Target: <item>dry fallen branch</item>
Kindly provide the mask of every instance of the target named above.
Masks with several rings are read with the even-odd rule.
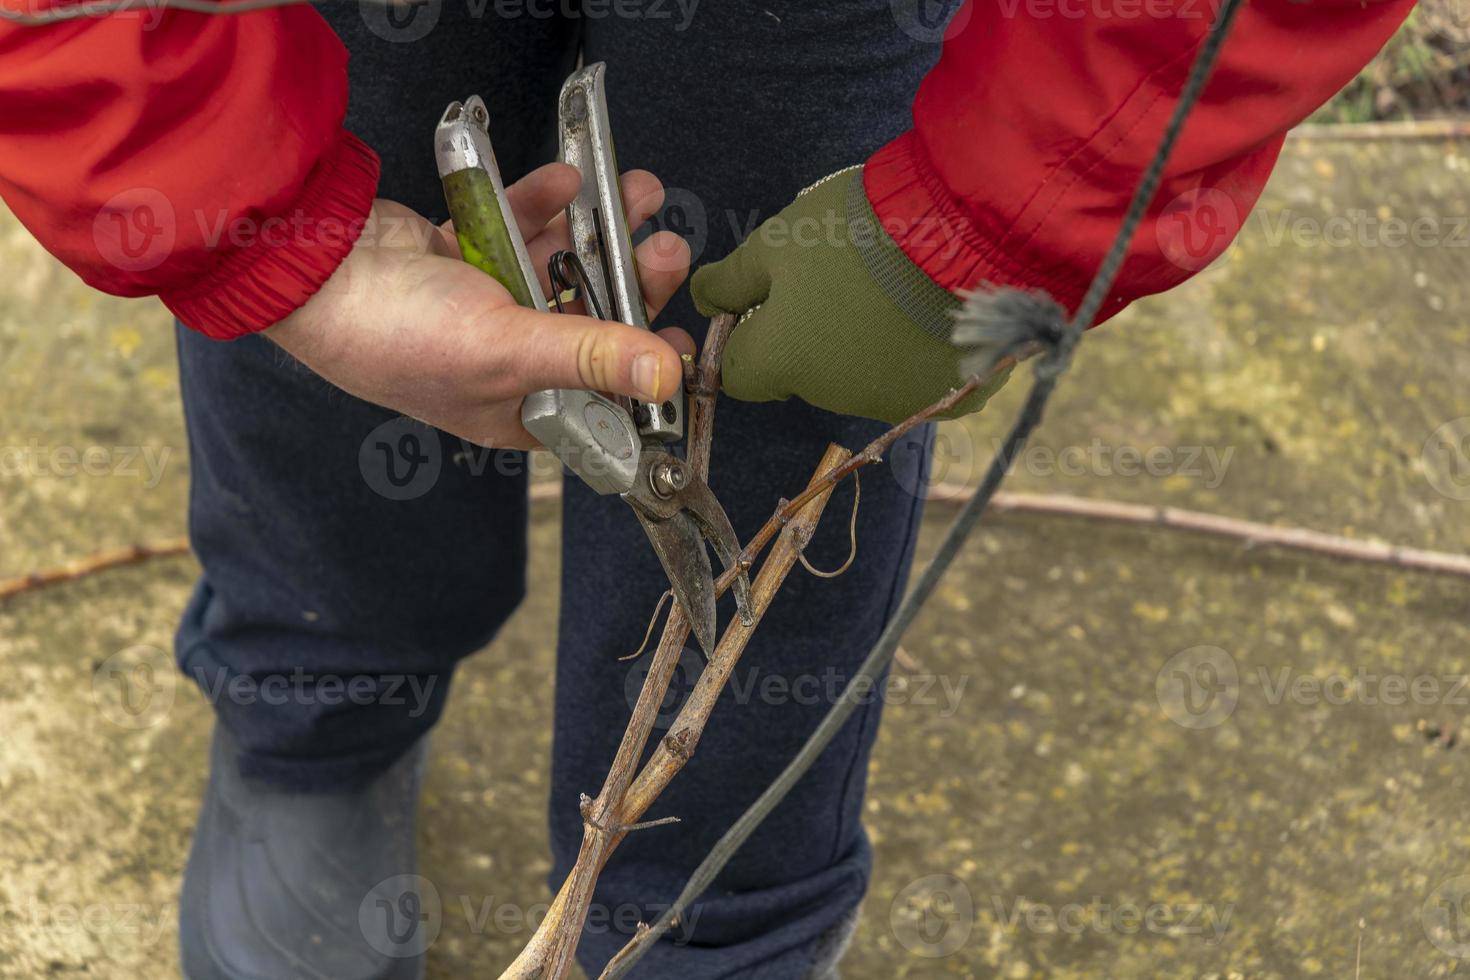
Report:
[[[73,581],[96,572],[138,563],[152,558],[178,555],[188,553],[190,546],[187,538],[178,538],[151,543],[143,543],[101,552],[52,568],[0,581],[0,600],[52,585]]]
[[[990,506],[997,511],[1068,517],[1134,526],[1204,534],[1238,542],[1247,548],[1274,548],[1424,573],[1470,578],[1470,556],[1369,540],[1359,540],[1304,528],[1269,524],[1176,507],[1128,503],[1070,495],[997,492]],[[94,573],[157,558],[188,553],[189,540],[181,538],[101,552],[60,566],[0,581],[0,600],[51,586],[71,582]],[[975,488],[939,482],[929,487],[927,499],[934,504],[962,504],[973,496]],[[560,482],[537,484],[530,491],[532,502],[541,503],[560,499]]]
[[[1215,514],[1172,507],[1134,504],[1057,494],[997,493],[990,506],[996,510],[1070,517],[1144,527],[1153,527],[1203,534],[1237,541],[1247,548],[1276,548],[1421,572],[1470,578],[1470,556],[1406,547],[1382,542],[1358,540],[1302,528],[1277,526]],[[974,496],[974,489],[941,484],[931,488],[931,499],[959,503]]]
[[[1403,120],[1381,122],[1304,124],[1288,132],[1288,136],[1294,140],[1364,141],[1462,140],[1470,137],[1470,120],[1446,119]]]

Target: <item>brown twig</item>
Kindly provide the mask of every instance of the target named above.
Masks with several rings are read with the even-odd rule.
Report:
[[[1431,119],[1357,123],[1326,123],[1301,125],[1289,131],[1288,137],[1299,140],[1366,140],[1370,141],[1451,140],[1470,138],[1470,122],[1460,119]]]
[[[500,980],[523,980],[561,978],[568,975],[597,880],[613,840],[622,840],[614,827],[614,804],[621,799],[650,732],[689,633],[689,624],[680,606],[675,604],[601,793],[595,801],[583,805],[584,840],[576,862],[530,941],[501,976]],[[630,755],[629,749],[636,745],[637,752]]]
[[[620,841],[623,835],[616,827],[636,822],[638,817],[626,818],[619,807],[651,732],[688,637],[690,625],[681,605],[674,604],[633,712],[597,799],[583,803],[584,840],[573,868],[535,935],[501,978],[541,977],[550,980],[559,980],[568,975],[589,909],[596,882],[614,840]]]
[[[738,565],[749,568],[774,535],[807,503],[818,495],[830,492],[838,482],[864,466],[881,461],[888,449],[902,436],[924,422],[951,409],[978,388],[983,380],[977,377],[948,393],[945,397],[921,410],[883,433],[860,451],[815,477],[805,490],[790,501],[782,501],[774,513],[749,541],[739,556]],[[716,581],[717,590],[727,588],[737,573],[736,567],[725,570]],[[1004,370],[1009,364],[999,365],[997,371]]]
[[[786,524],[752,585],[752,623],[745,625],[735,616],[670,728],[670,734],[662,741],[627,792],[621,814],[623,821],[636,820],[642,815],[692,755],[716,701],[772,599],[809,542],[832,492],[831,486],[817,492]],[[840,446],[830,445],[817,472],[842,464],[851,454]]]
[[[595,800],[584,799],[581,808],[585,835],[575,865],[531,939],[501,976],[501,980],[559,980],[569,974],[597,880],[613,840],[622,840],[617,826],[637,821],[621,819],[618,809],[654,725],[691,629],[683,605],[676,602],[672,607],[644,683],[601,790]],[[714,414],[690,417],[690,441],[691,447],[703,436],[707,445]],[[707,455],[700,475],[703,479],[708,467]]]
[[[991,506],[997,510],[1067,517],[1204,534],[1237,541],[1249,548],[1277,548],[1430,574],[1470,578],[1470,556],[1372,541],[1363,541],[1306,529],[1273,525],[1181,508],[1134,504],[1059,494],[1002,493],[996,493]],[[148,559],[180,555],[190,550],[187,539],[177,539],[98,553],[61,566],[0,581],[0,600]],[[927,499],[934,504],[961,504],[973,495],[974,488],[939,482],[928,489]],[[531,501],[544,502],[561,498],[560,481],[532,486]]]
[[[854,497],[849,524],[849,553],[847,559],[836,569],[829,571],[819,570],[811,564],[803,552],[799,557],[799,561],[808,573],[820,578],[835,579],[845,574],[856,560],[858,551],[857,530],[857,521],[861,497],[861,475],[859,470],[853,473],[854,485]]]
[[[536,933],[502,976],[502,980],[529,978],[558,980],[569,973],[601,868],[630,825],[636,824],[643,810],[633,815],[622,804],[689,635],[691,623],[677,602],[671,610],[637,701],[601,791],[595,799],[583,801],[584,840],[577,859]],[[708,480],[721,361],[725,344],[737,320],[733,315],[721,315],[712,319],[698,367],[694,373],[688,421],[688,460],[700,480]],[[691,380],[686,366],[686,386]]]
[[[1321,556],[1470,579],[1470,556],[1419,549],[1372,541],[1363,541],[1301,528],[1276,526],[1232,517],[1165,506],[1135,504],[1057,494],[997,493],[990,504],[995,510],[1073,517],[1135,526],[1154,527],[1197,533],[1238,541],[1248,548],[1282,548]],[[931,487],[931,499],[959,503],[974,495],[974,489],[943,484]]]
[[[720,314],[711,319],[691,392],[692,397],[689,416],[688,461],[701,480],[708,481],[713,431],[713,415],[720,385],[720,368],[726,343],[737,321],[735,314]]]
[[[632,653],[618,659],[621,661],[625,661],[638,659],[646,649],[654,628],[664,607],[673,594],[672,589],[667,589],[661,596],[651,616],[643,639],[637,649]]]
[[[187,553],[190,547],[187,537],[156,542],[135,544],[124,548],[105,551],[52,568],[0,581],[0,600],[53,585],[76,580],[92,573],[141,562],[151,558],[177,555]]]
[[[692,755],[714,703],[764,613],[810,538],[832,491],[815,493],[788,522],[752,584],[752,622],[748,625],[733,617],[682,710],[644,768],[633,776],[689,633],[689,623],[679,605],[673,607],[645,682],[600,794],[583,804],[584,838],[577,860],[532,939],[502,976],[500,980],[560,980],[568,975],[598,877],[609,856]],[[844,448],[831,446],[817,469],[819,474],[840,465],[849,455]]]

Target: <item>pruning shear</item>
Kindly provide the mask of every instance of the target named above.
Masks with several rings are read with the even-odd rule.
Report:
[[[572,388],[533,392],[522,404],[522,421],[527,430],[597,494],[618,494],[633,508],[702,649],[712,652],[717,625],[712,567],[703,541],[708,540],[727,569],[737,564],[740,550],[731,522],[708,486],[683,459],[668,451],[683,435],[683,393],[657,405]],[[604,63],[591,64],[570,75],[559,95],[560,159],[582,172],[582,187],[566,211],[573,249],[552,256],[548,269],[556,310],[563,311],[563,297],[576,292],[593,316],[649,329],[620,188],[606,100]],[[463,258],[504,285],[520,305],[547,312],[550,306],[510,208],[488,133],[488,113],[481,97],[475,96],[447,107],[434,134],[438,168]],[[732,586],[743,622],[752,623],[748,577],[742,570]]]

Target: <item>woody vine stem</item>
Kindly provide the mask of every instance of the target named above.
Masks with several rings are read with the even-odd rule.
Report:
[[[674,777],[692,757],[716,701],[769,605],[806,547],[838,481],[880,460],[896,440],[923,422],[955,406],[981,383],[977,377],[878,437],[856,455],[836,445],[829,446],[807,487],[790,500],[780,500],[773,514],[743,548],[736,563],[715,580],[717,595],[727,590],[739,572],[751,570],[764,550],[771,550],[752,581],[752,624],[744,625],[737,616],[728,625],[687,700],[646,764],[638,767],[691,628],[682,606],[672,607],[635,706],[599,794],[582,798],[583,842],[576,861],[535,934],[502,975],[502,980],[559,980],[569,975],[599,874],[611,854],[628,833],[650,827],[638,822]],[[713,318],[699,363],[686,380],[692,398],[688,460],[700,479],[707,481],[723,349],[737,319],[731,314]]]

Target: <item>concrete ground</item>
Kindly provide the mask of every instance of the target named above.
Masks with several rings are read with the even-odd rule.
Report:
[[[1470,745],[1462,732],[1470,696],[1470,583],[1379,567],[1262,551],[1171,533],[1010,514],[983,524],[910,637],[873,767],[868,820],[878,869],[846,975],[857,980],[903,977],[1470,977]],[[1295,141],[1236,247],[1186,288],[1142,304],[1088,339],[1010,488],[1154,502],[1464,553],[1470,538],[1470,147],[1442,142]],[[196,565],[174,557],[0,602],[0,976],[174,977],[175,901],[203,769],[210,716],[195,691],[173,677],[165,650]],[[167,317],[158,305],[96,296],[48,259],[8,215],[0,229],[0,579],[110,547],[183,534],[188,469]],[[431,977],[492,976],[527,936],[545,894],[549,687],[559,531],[554,503],[536,511],[531,597],[493,646],[467,664],[438,737],[422,818],[424,868],[445,901]],[[945,427],[936,462],[944,480],[974,481],[1025,391],[1022,377],[977,420]],[[932,506],[922,547],[931,552],[952,507]]]

